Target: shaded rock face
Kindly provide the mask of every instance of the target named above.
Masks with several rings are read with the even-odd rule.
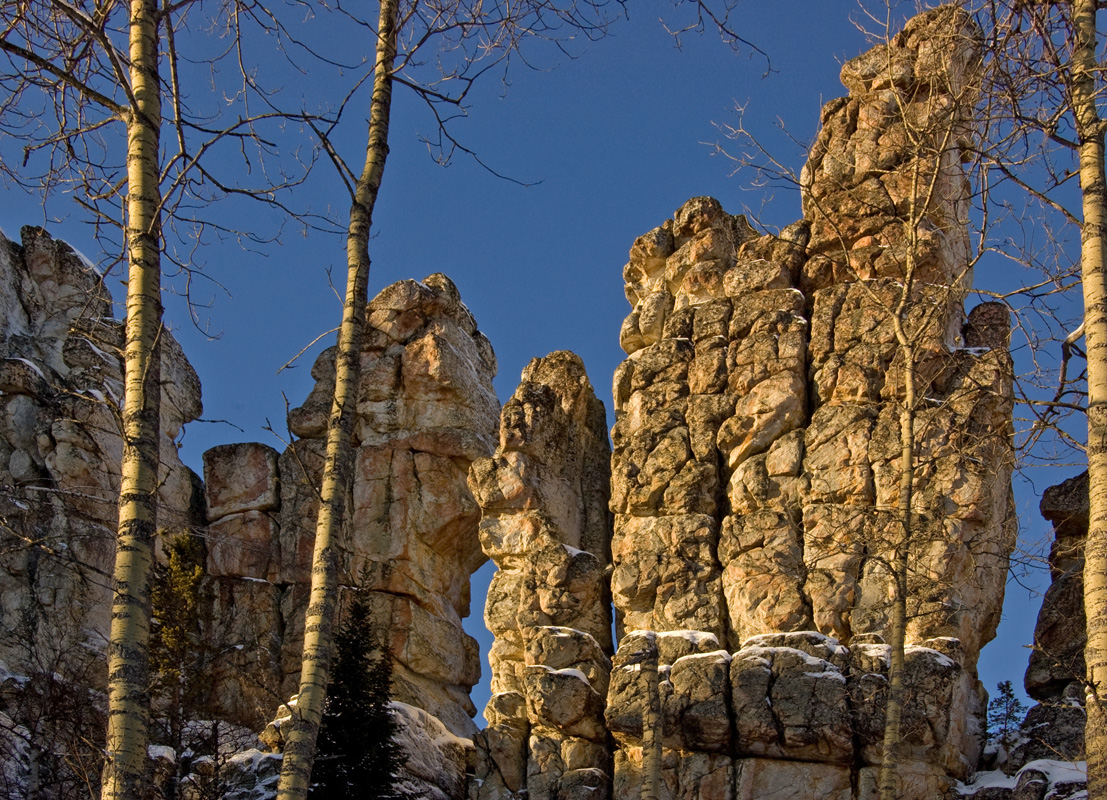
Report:
[[[1076,762],[1084,760],[1084,731],[1086,720],[1084,688],[1085,665],[1083,651],[1086,640],[1086,620],[1083,598],[1083,552],[1089,524],[1088,473],[1084,472],[1044,491],[1040,504],[1041,514],[1053,525],[1054,537],[1049,556],[1052,583],[1044,595],[1034,634],[1034,646],[1024,678],[1026,693],[1039,702],[1029,709],[1019,728],[1019,743],[1007,757],[1007,773],[1026,772],[1022,782],[1041,779],[1041,775],[1032,775],[1035,761],[1041,759]],[[1001,799],[1016,794],[996,795]]]
[[[106,682],[100,663],[110,622],[110,578],[114,565],[122,439],[121,430],[123,325],[112,317],[112,301],[100,275],[83,257],[39,228],[23,227],[20,244],[0,237],[0,520],[0,659],[18,674],[56,673],[64,680]],[[180,462],[174,441],[184,424],[200,416],[200,383],[173,336],[165,332],[161,340],[161,430],[158,520],[160,537],[174,536],[204,522],[200,479]]]
[[[980,648],[995,635],[1015,531],[1010,496],[1011,377],[1006,311],[990,304],[962,312],[970,250],[965,226],[969,185],[961,164],[978,62],[971,25],[961,12],[945,7],[913,19],[900,35],[842,68],[851,97],[829,103],[803,179],[804,219],[773,236],[761,236],[711,198],[695,198],[634,243],[624,275],[632,310],[620,333],[628,357],[614,378],[612,591],[619,639],[605,714],[616,743],[614,797],[635,797],[658,763],[662,798],[705,796],[705,785],[727,787],[725,796],[859,797],[873,795],[881,754],[893,553],[908,547],[909,686],[904,797],[940,797],[976,766],[985,696],[974,672]],[[903,409],[909,369],[914,383],[911,530],[905,534],[901,513]],[[919,176],[935,190],[918,198]]]
[[[1053,524],[1054,537],[1049,556],[1051,583],[1043,598],[1034,634],[1034,647],[1024,679],[1024,685],[1029,697],[1044,703],[1060,701],[1069,687],[1075,683],[1081,685],[1086,672],[1083,652],[1086,641],[1086,621],[1083,598],[1084,543],[1087,537],[1089,508],[1088,491],[1088,476],[1086,472],[1043,491],[1040,507],[1042,515]]]
[[[525,790],[530,798],[610,797],[611,747],[604,720],[612,653],[610,599],[608,593],[611,527],[608,509],[609,459],[605,411],[592,389],[579,356],[564,351],[533,360],[523,372],[521,384],[502,409],[499,444],[493,456],[472,463],[468,482],[481,509],[480,544],[498,567],[489,590],[484,620],[496,638],[490,657],[493,695],[484,713],[489,724],[478,740],[478,758],[470,798],[503,798]]]

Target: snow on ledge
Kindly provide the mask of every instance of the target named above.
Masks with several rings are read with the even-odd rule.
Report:
[[[671,631],[656,632],[657,638],[676,638],[683,639],[689,642],[697,648],[707,646],[718,649],[719,645],[718,637],[712,633],[696,630],[675,630]]]
[[[581,670],[576,668],[567,668],[557,669],[544,665],[528,665],[528,669],[539,669],[544,670],[547,674],[570,677],[577,679],[586,684],[589,688],[593,688],[589,680]]]
[[[956,662],[948,656],[935,649],[917,645],[907,645],[905,648],[905,654],[919,653],[924,654],[934,659],[941,666],[945,668],[953,668],[957,666]]]
[[[460,737],[450,732],[440,720],[426,710],[398,701],[392,700],[388,706],[396,713],[404,717],[408,728],[420,728],[429,735],[428,740],[437,747],[452,745],[471,750],[474,746],[472,739]]]
[[[1057,786],[1065,784],[1077,784],[1086,782],[1087,776],[1086,761],[1072,762],[1044,759],[1040,759],[1028,763],[1013,775],[1007,776],[1000,770],[977,773],[970,784],[958,783],[955,788],[962,797],[970,797],[986,789],[1004,789],[1014,791],[1023,773],[1030,772],[1037,772],[1045,775],[1048,785],[1044,796],[1048,796]],[[1086,792],[1070,795],[1070,800],[1087,797]]]

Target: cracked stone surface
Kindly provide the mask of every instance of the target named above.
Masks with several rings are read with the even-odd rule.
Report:
[[[474,462],[469,471],[470,487],[481,508],[481,545],[498,567],[489,590],[484,621],[497,638],[490,655],[493,696],[484,714],[489,723],[477,745],[478,763],[470,789],[471,799],[508,797],[525,790],[531,798],[610,798],[611,750],[604,719],[612,652],[609,588],[611,524],[608,508],[609,458],[604,407],[594,393],[579,356],[561,351],[531,361],[523,372],[522,381],[501,412],[499,445],[492,456]]]
[[[607,703],[608,725],[616,741],[614,796],[632,798],[642,784],[645,719],[659,716],[662,797],[692,797],[709,775],[740,797],[863,795],[880,757],[892,555],[906,541],[898,506],[901,487],[902,413],[908,370],[915,382],[913,492],[909,555],[908,640],[913,684],[906,758],[918,774],[904,796],[935,797],[975,768],[984,695],[974,672],[980,648],[995,635],[1015,530],[1010,491],[1011,371],[1006,313],[994,303],[963,311],[970,248],[965,225],[969,186],[959,155],[974,135],[969,118],[978,62],[964,14],[948,7],[918,16],[890,41],[842,67],[849,96],[827,104],[802,182],[804,219],[774,235],[761,235],[710,198],[694,198],[633,244],[624,275],[631,310],[619,337],[628,357],[615,373],[611,510],[615,513],[612,586],[619,640]],[[914,174],[924,174],[938,187],[932,203],[911,203]],[[667,659],[661,643],[677,636],[695,651]]]
[[[968,182],[960,156],[975,135],[969,118],[979,61],[964,13],[945,6],[912,19],[901,33],[841,68],[849,96],[827,103],[802,181],[803,220],[769,235],[709,197],[694,197],[633,243],[623,275],[630,310],[618,337],[627,357],[613,375],[614,429],[577,355],[562,351],[531,361],[502,410],[493,390],[496,356],[452,282],[441,273],[389,286],[370,303],[357,404],[354,472],[340,544],[342,594],[366,587],[383,646],[391,653],[409,787],[436,800],[637,800],[655,763],[661,800],[875,797],[887,680],[891,555],[906,546],[909,568],[903,798],[943,798],[976,767],[986,696],[975,674],[979,651],[996,633],[1015,530],[1010,488],[1012,391],[1007,310],[994,302],[963,309],[969,287]],[[12,532],[33,532],[41,547],[4,549],[0,581],[1,660],[19,668],[21,624],[34,619],[33,643],[102,637],[108,625],[106,591],[79,568],[110,571],[121,445],[115,408],[121,395],[120,328],[98,275],[73,252],[37,229],[24,229],[20,244],[0,240],[0,511]],[[317,385],[287,419],[295,440],[281,452],[257,443],[224,445],[205,453],[203,483],[177,460],[173,438],[200,413],[199,383],[176,343],[166,336],[162,354],[162,538],[192,533],[202,542],[205,634],[220,652],[210,668],[225,718],[259,728],[296,689],[326,427],[334,381],[334,350],[321,352],[311,370]],[[1048,492],[1042,510],[1056,525],[1052,578],[1026,683],[1035,699],[1022,761],[1053,749],[1078,752],[1071,676],[1080,674],[1081,488],[1078,480]],[[490,557],[497,567],[483,614],[495,638],[489,659],[493,694],[478,731],[468,691],[482,675],[477,645],[460,627],[469,610],[469,576]],[[899,513],[903,411],[909,374],[915,383],[912,517],[909,541]],[[933,202],[911,202],[918,174],[934,185]],[[265,740],[279,748],[279,725],[270,725]]]

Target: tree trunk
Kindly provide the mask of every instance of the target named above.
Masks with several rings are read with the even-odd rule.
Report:
[[[890,654],[882,760],[879,781],[879,800],[898,800],[897,775],[900,764],[899,752],[902,735],[902,718],[905,685],[904,681],[907,610],[907,579],[909,552],[913,529],[912,501],[914,478],[915,371],[914,348],[907,343],[900,316],[894,322],[904,362],[904,398],[900,416],[901,452],[898,516],[902,527],[900,540],[896,543],[891,566],[894,594],[888,631]],[[911,284],[909,279],[903,289],[905,297]]]
[[[1079,140],[1079,170],[1083,212],[1081,259],[1088,380],[1087,449],[1089,476],[1089,526],[1085,552],[1084,598],[1087,621],[1087,719],[1086,744],[1089,797],[1107,797],[1107,725],[1103,705],[1107,691],[1107,278],[1104,261],[1104,243],[1107,221],[1107,183],[1104,172],[1104,127],[1097,110],[1095,81],[1097,37],[1095,0],[1075,0],[1072,5],[1074,35],[1071,97]]]
[[[645,676],[647,692],[647,704],[644,710],[642,746],[642,775],[641,800],[660,800],[660,791],[662,760],[663,718],[659,669],[659,649],[655,643],[646,659],[642,662],[641,669]]]
[[[156,3],[152,0],[132,0],[130,22],[130,79],[134,102],[127,121],[128,141],[127,163],[128,175],[127,222],[128,281],[124,363],[123,453],[111,628],[108,648],[109,708],[102,800],[140,800],[145,794],[148,755],[150,580],[153,562],[152,543],[155,532],[159,453],[160,369],[157,344],[161,329],[159,135],[161,120]]]
[[[343,316],[338,339],[335,391],[328,427],[327,444],[313,555],[311,592],[305,623],[300,688],[292,726],[286,741],[277,800],[302,800],[307,796],[328,679],[338,590],[336,540],[343,521],[353,452],[352,431],[356,408],[360,356],[366,312],[369,267],[368,241],[374,208],[387,156],[393,66],[396,50],[398,0],[381,0],[379,15],[379,27],[365,166],[356,186],[351,209],[347,240],[348,274]]]
[[[899,298],[890,316],[899,355],[903,362],[903,398],[900,414],[900,479],[897,514],[900,530],[889,565],[894,593],[887,633],[890,652],[882,756],[878,790],[880,800],[898,800],[897,776],[900,766],[900,751],[905,690],[905,660],[909,556],[914,530],[913,499],[915,472],[915,437],[917,377],[916,339],[927,328],[926,315],[918,330],[910,330],[906,322],[913,302],[914,276],[919,248],[918,229],[934,199],[934,188],[940,167],[940,156],[930,177],[921,175],[919,157],[913,170],[906,226],[908,241],[903,280]],[[945,140],[934,152],[941,153],[948,142],[949,129],[941,132],[941,138]]]

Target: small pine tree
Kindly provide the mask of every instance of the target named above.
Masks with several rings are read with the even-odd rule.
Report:
[[[1017,743],[1020,723],[1027,709],[1014,693],[1012,684],[1010,680],[997,683],[997,695],[989,702],[988,709],[986,739],[997,744],[999,760],[1006,774],[1009,754]]]
[[[387,651],[376,644],[371,625],[369,603],[360,589],[352,600],[345,619],[334,636],[335,656],[319,734],[311,794],[313,800],[397,800],[401,797],[396,788],[396,774],[403,761],[402,750],[394,740],[397,726],[389,706],[392,663]]]
[[[197,537],[186,533],[164,540],[166,563],[155,567],[151,588],[152,623],[149,653],[151,668],[152,723],[151,742],[170,746],[176,754],[175,770],[162,787],[163,797],[173,800],[181,796],[181,788],[194,756],[215,754],[217,739],[210,727],[199,722],[214,717],[210,662],[213,650],[202,634],[204,559],[203,547]]]
[[[204,663],[205,649],[201,632],[201,583],[203,576],[203,551],[196,537],[184,534],[165,541],[166,565],[157,565],[151,585],[151,603],[153,619],[151,631],[150,656],[154,701],[157,712],[164,717],[167,730],[161,737],[165,743],[179,750],[183,743],[183,728],[209,688]]]

